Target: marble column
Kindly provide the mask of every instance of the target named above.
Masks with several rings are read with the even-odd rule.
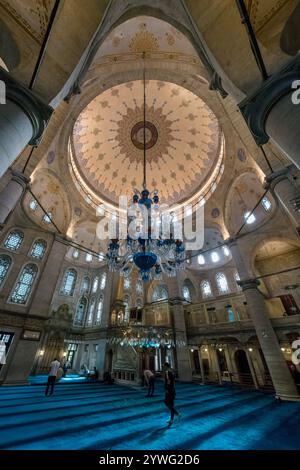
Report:
[[[185,319],[183,303],[183,299],[181,298],[180,291],[177,278],[173,278],[168,280],[168,287],[170,303],[172,306],[172,321],[173,325],[174,337],[177,342],[182,342],[186,344],[183,346],[176,345],[176,356],[178,375],[179,380],[186,381],[192,381],[192,371],[189,353],[188,343],[187,339]]]
[[[103,310],[100,327],[102,331],[101,332],[101,337],[98,342],[98,348],[96,356],[96,366],[99,372],[99,377],[103,378],[103,374],[106,372],[107,362],[106,357],[108,349],[113,349],[111,345],[110,348],[107,343],[108,329],[110,325],[110,319],[112,304],[112,298],[113,286],[115,279],[116,273],[110,272],[112,271],[107,271],[106,287],[105,288],[104,297]]]
[[[256,389],[259,389],[259,385],[258,382],[252,360],[251,355],[248,349],[246,347],[245,351],[247,358],[248,362],[252,377],[254,384]]]
[[[297,97],[299,100],[299,93],[295,88],[297,80],[299,83],[300,69],[300,54],[297,54],[293,59],[278,72],[274,74],[261,85],[261,87],[239,104],[240,109],[258,145],[262,145],[266,143],[271,139],[286,156],[291,161],[300,169],[300,104],[297,104]]]
[[[202,382],[204,385],[206,381],[204,368],[202,359],[202,355],[201,346],[198,347],[198,352],[200,367]]]
[[[29,90],[10,76],[10,74],[0,67],[0,82],[5,93],[5,99],[1,100],[0,109],[0,177],[5,173],[15,160],[28,144],[35,146],[39,143],[53,111],[51,107],[44,103]]]
[[[278,340],[269,317],[263,295],[258,288],[261,282],[253,278],[246,278],[251,272],[238,241],[234,240],[229,245],[234,260],[241,279],[238,283],[242,288],[246,298],[250,316],[253,322],[260,345],[262,350],[275,388],[276,396],[284,400],[300,400],[298,392],[285,360],[279,346]]]
[[[13,170],[12,171],[12,176],[10,180],[3,190],[0,194],[0,229],[4,226],[5,222],[10,214],[14,209],[21,198],[30,180],[23,173]]]
[[[299,188],[297,188],[290,175],[290,172],[293,166],[290,166],[275,172],[274,172],[266,177],[264,186],[267,190],[268,187],[277,197],[283,207],[293,222],[296,228],[300,228],[300,212],[296,211],[293,205],[293,201],[300,196]]]

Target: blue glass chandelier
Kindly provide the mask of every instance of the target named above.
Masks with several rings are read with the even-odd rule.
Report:
[[[145,53],[143,53],[144,64],[143,73],[143,84],[144,98],[143,109],[144,113],[143,120],[143,187],[142,191],[135,190],[132,199],[132,204],[128,213],[127,228],[135,218],[132,214],[142,213],[144,225],[138,236],[130,236],[130,230],[126,240],[113,239],[109,241],[107,256],[106,254],[109,270],[117,272],[124,277],[128,277],[135,266],[139,271],[139,280],[148,281],[152,279],[161,279],[163,274],[172,277],[176,276],[178,270],[184,269],[185,265],[185,248],[182,240],[175,238],[174,234],[175,230],[170,230],[169,234],[167,238],[163,237],[162,220],[163,215],[160,210],[158,192],[154,191],[152,195],[147,188],[146,175],[146,129],[147,125],[146,116],[146,90],[145,67]],[[171,228],[174,228],[174,224],[171,224]]]

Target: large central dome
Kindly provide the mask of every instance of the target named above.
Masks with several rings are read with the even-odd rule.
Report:
[[[147,183],[150,191],[159,189],[160,201],[170,205],[186,201],[194,195],[213,178],[213,171],[220,157],[220,130],[216,117],[201,99],[186,89],[168,82],[152,80],[146,82],[147,105],[146,110]],[[143,137],[144,131],[143,108],[143,81],[134,81],[113,87],[96,97],[80,114],[74,126],[72,141],[72,157],[77,176],[86,189],[91,191],[101,199],[114,205],[118,204],[120,194],[131,197],[134,189],[141,189],[143,176]]]

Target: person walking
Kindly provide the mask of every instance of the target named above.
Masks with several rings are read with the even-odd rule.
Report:
[[[150,370],[146,370],[148,369],[144,370],[144,374],[145,381],[148,386],[148,392],[146,396],[147,397],[152,397],[154,393],[155,377],[154,373]]]
[[[164,402],[169,410],[170,410],[170,419],[168,420],[168,424],[171,425],[173,424],[175,414],[179,419],[181,416],[177,410],[175,409],[174,404],[176,394],[175,387],[175,380],[174,375],[170,369],[170,365],[167,361],[164,365],[165,373],[165,398]]]
[[[50,392],[49,395],[52,395],[54,391],[54,387],[58,372],[61,367],[61,365],[57,358],[52,361],[50,365],[50,370],[49,374],[46,388],[45,392],[45,396],[48,396],[49,387],[50,388]]]

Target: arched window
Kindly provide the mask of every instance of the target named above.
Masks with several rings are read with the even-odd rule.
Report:
[[[101,323],[103,308],[103,296],[100,296],[98,304],[97,312],[96,317],[96,324],[100,324]]]
[[[87,321],[87,325],[89,325],[89,326],[93,324],[93,320],[95,307],[95,298],[92,298],[91,302],[90,303],[88,315]]]
[[[268,197],[264,197],[261,202],[261,203],[263,207],[266,212],[270,212],[272,208],[272,204]]]
[[[229,255],[230,257],[230,251],[228,247],[227,246],[223,246],[223,249],[224,255],[228,257]]]
[[[32,287],[38,271],[36,264],[28,264],[23,267],[16,284],[14,288],[10,298],[10,302],[20,304],[26,304],[27,301],[32,289]]]
[[[83,324],[86,311],[87,303],[87,298],[84,296],[79,300],[75,314],[74,321],[74,325],[82,326]]]
[[[38,204],[36,200],[34,199],[32,199],[29,204],[29,207],[33,212],[37,210],[38,206]]]
[[[143,293],[143,283],[141,281],[137,281],[136,286],[136,293],[139,295]]]
[[[204,265],[205,263],[205,259],[203,255],[201,254],[199,255],[198,256],[198,264],[200,265]]]
[[[131,283],[129,278],[124,278],[124,289],[126,290],[130,289],[130,287]]]
[[[75,249],[74,248],[73,253],[72,255],[74,259],[78,259],[80,254],[79,251],[80,250]]]
[[[11,264],[11,258],[8,256],[4,254],[2,255],[0,255],[0,287],[4,282]]]
[[[244,219],[246,223],[247,224],[249,225],[254,223],[256,220],[256,218],[254,214],[249,211],[248,211],[244,213]]]
[[[219,273],[217,274],[216,275],[216,283],[220,294],[225,294],[229,292],[229,289],[227,279],[224,273]]]
[[[238,281],[240,281],[240,277],[238,271],[235,271],[234,276],[235,281],[237,286],[237,290],[238,289],[240,290],[241,288],[239,284],[238,285]]]
[[[153,291],[152,297],[152,301],[155,302],[165,300],[169,299],[168,298],[168,292],[167,288],[163,285],[156,285]]]
[[[191,302],[191,294],[188,286],[184,285],[182,288],[182,293],[183,297],[187,302]]]
[[[42,259],[45,253],[47,246],[47,245],[46,241],[39,239],[34,242],[31,252],[31,257],[39,259]]]
[[[42,221],[46,224],[51,224],[52,220],[52,214],[53,213],[49,212],[45,214],[44,214],[42,218]]]
[[[90,263],[91,261],[92,263],[93,257],[91,253],[87,253],[86,256],[85,260],[87,260],[85,261]]]
[[[207,280],[203,280],[201,283],[201,288],[202,296],[203,298],[207,298],[212,297],[212,292],[210,282]]]
[[[81,293],[88,293],[90,288],[90,280],[88,276],[85,276],[83,279],[81,287]]]
[[[74,292],[77,276],[77,272],[73,269],[68,269],[65,274],[63,281],[63,282],[60,293],[67,296],[72,296]]]
[[[126,321],[129,320],[130,308],[130,297],[127,295],[125,295],[123,301],[125,305],[125,319]]]
[[[214,252],[211,253],[211,258],[212,262],[217,263],[220,259],[220,257],[218,253],[214,251]]]
[[[105,289],[106,284],[107,274],[105,273],[103,273],[101,278],[100,285],[100,289],[103,290]]]
[[[12,230],[8,235],[4,243],[4,247],[12,251],[15,251],[19,249],[23,241],[24,237],[24,233],[18,230]]]
[[[93,282],[92,293],[96,293],[98,289],[99,279],[98,277],[95,277]]]

